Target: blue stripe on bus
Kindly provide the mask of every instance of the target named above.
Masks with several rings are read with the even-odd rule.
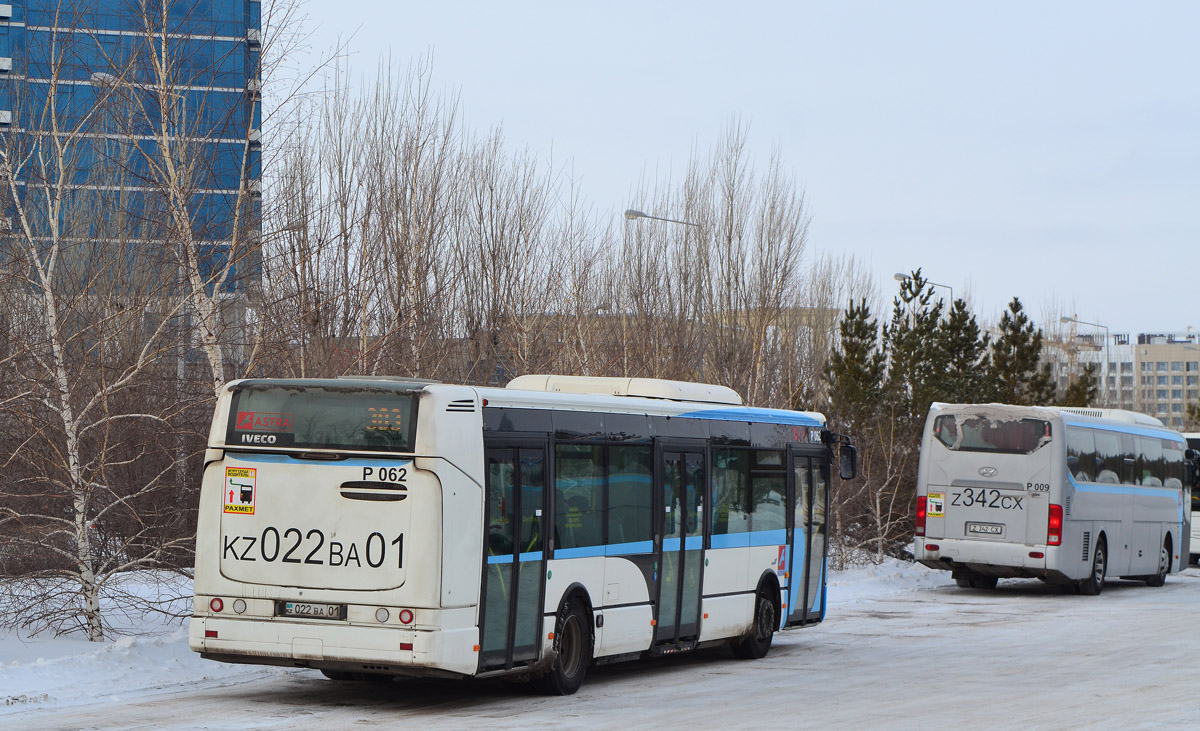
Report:
[[[750,544],[750,533],[744,532],[724,534],[713,534],[711,537],[711,547],[715,549],[724,548],[729,548],[748,547]]]
[[[237,452],[228,456],[240,462],[287,464],[301,464],[307,466],[347,466],[351,467],[378,466],[381,461],[386,461],[394,464],[407,465],[413,462],[412,456],[404,457],[385,455],[375,458],[355,458],[325,461],[302,459],[286,454],[246,453]],[[233,451],[226,447],[227,451]]]
[[[699,550],[703,548],[703,536],[689,536],[685,538],[685,550]]]
[[[654,542],[649,540],[644,541],[628,542],[610,545],[606,547],[605,555],[610,556],[630,555],[650,553],[654,552]]]
[[[786,545],[786,530],[782,529],[747,532],[740,532],[725,534],[712,534],[711,539],[711,547],[715,549],[720,548],[732,548],[756,546],[781,545]]]
[[[747,407],[734,409],[716,409],[686,412],[678,416],[689,418],[732,421],[736,421],[823,427],[824,423],[804,414],[779,410],[752,408]]]
[[[556,548],[554,554],[554,559],[562,559],[605,556],[606,547],[602,545],[597,546],[593,546],[570,548],[560,549]]]
[[[514,561],[511,554],[505,554],[501,555],[491,555],[486,558],[489,565],[494,564],[510,564]],[[543,551],[535,551],[533,552],[521,553],[518,557],[518,562],[540,561],[543,557]]]
[[[1186,440],[1182,436],[1163,427],[1158,428],[1133,425],[1114,425],[1091,422],[1069,420],[1064,416],[1063,421],[1064,425],[1102,430],[1111,432],[1132,434],[1163,439],[1169,441],[1186,444]]]
[[[1127,485],[1121,485],[1102,483],[1077,482],[1074,478],[1069,478],[1076,490],[1082,492],[1124,495],[1150,495],[1156,497],[1177,497],[1182,494],[1181,489],[1160,487]]]
[[[786,530],[782,529],[775,530],[755,531],[750,533],[750,546],[768,546],[773,545],[777,546],[786,544]]]

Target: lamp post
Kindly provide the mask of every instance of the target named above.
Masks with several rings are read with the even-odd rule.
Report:
[[[1104,325],[1080,320],[1073,316],[1064,316],[1060,316],[1060,323],[1065,324],[1070,324],[1085,325],[1093,327],[1102,328],[1105,332],[1105,345],[1104,349],[1105,357],[1104,364],[1102,370],[1101,390],[1102,396],[1102,402],[1107,405],[1108,401],[1108,387],[1107,378],[1109,374],[1109,343],[1111,339],[1109,333],[1109,328]]]
[[[953,306],[954,298],[954,293],[953,288],[949,285],[939,283],[926,279],[925,278],[925,283],[938,287],[946,288],[950,293],[951,306]],[[894,274],[894,279],[899,282],[904,282],[912,279],[911,275],[909,275],[898,272]]]
[[[640,219],[645,219],[677,224],[696,228],[700,228],[700,224],[689,221],[651,215],[632,208],[624,211],[624,217],[631,222]],[[628,376],[627,354],[628,348],[626,340],[626,308],[622,305],[621,312],[621,338],[623,375]]]
[[[624,217],[628,220],[647,219],[679,224],[688,226],[699,227],[701,224],[687,221],[650,215],[635,209],[627,209],[624,213]]]

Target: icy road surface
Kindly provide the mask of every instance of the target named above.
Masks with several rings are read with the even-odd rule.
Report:
[[[692,656],[591,668],[582,691],[570,698],[550,698],[534,694],[527,685],[498,682],[405,681],[383,684],[332,682],[313,671],[218,665],[192,657],[181,634],[157,640],[127,640],[49,660],[0,661],[0,728],[83,728],[342,729],[350,726],[466,728],[887,728],[958,729],[969,728],[1200,728],[1200,569],[1190,569],[1156,590],[1137,582],[1111,581],[1100,597],[1069,596],[1035,581],[1002,581],[997,591],[958,590],[945,574],[892,563],[833,576],[828,620],[817,627],[779,634],[766,660],[738,661],[722,650]]]

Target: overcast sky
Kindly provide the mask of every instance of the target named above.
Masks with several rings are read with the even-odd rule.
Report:
[[[1039,319],[1053,303],[1116,332],[1179,331],[1200,326],[1197,288],[1200,223],[1200,2],[774,2],[414,2],[410,0],[313,1],[307,7],[317,48],[348,38],[354,67],[368,72],[384,54],[403,64],[432,52],[435,82],[460,91],[466,122],[478,130],[502,123],[510,146],[572,162],[584,194],[602,213],[621,214],[640,176],[662,170],[682,171],[694,145],[707,149],[734,115],[749,123],[751,142],[761,169],[773,144],[806,190],[812,250],[852,253],[868,264],[888,300],[897,291],[892,275],[921,267],[928,278],[970,295],[979,314],[992,320],[1014,295]]]

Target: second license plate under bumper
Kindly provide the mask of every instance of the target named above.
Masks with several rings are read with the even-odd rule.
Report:
[[[1004,524],[972,522],[966,523],[966,531],[967,535],[1000,538],[1004,536],[1005,528]]]

